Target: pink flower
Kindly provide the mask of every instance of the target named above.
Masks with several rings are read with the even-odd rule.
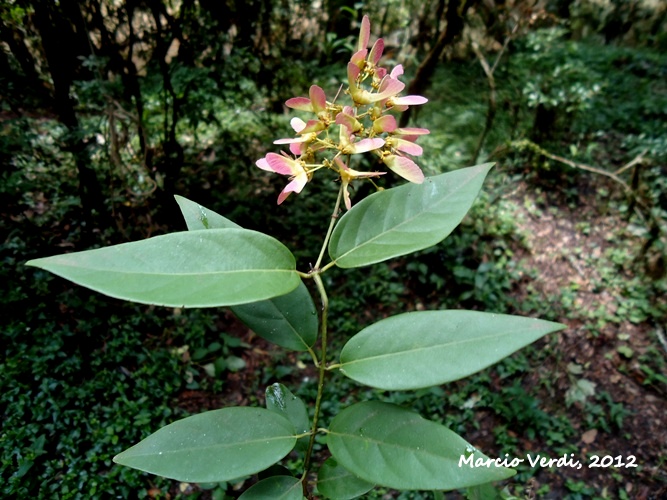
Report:
[[[424,180],[424,175],[420,168],[411,160],[409,158],[393,154],[382,154],[382,162],[390,169],[397,174],[407,180],[414,183],[421,184]]]
[[[288,107],[294,109],[313,112],[320,117],[321,114],[327,114],[327,106],[326,97],[323,89],[316,85],[312,85],[310,88],[309,95],[310,99],[303,97],[295,97],[288,100],[284,103]]]
[[[411,95],[408,96],[393,96],[388,99],[385,104],[387,108],[392,108],[397,111],[405,111],[411,105],[418,105],[425,104],[429,100],[423,96]]]
[[[351,182],[356,179],[369,178],[387,174],[384,172],[360,172],[352,169],[343,163],[339,157],[335,157],[335,162],[339,168],[339,172],[343,188],[344,203],[348,211],[351,207],[351,201],[348,189]]]
[[[397,119],[388,112],[406,110],[408,106],[425,104],[428,100],[421,96],[398,96],[406,87],[399,79],[403,74],[403,68],[400,64],[389,70],[378,65],[382,57],[385,46],[383,39],[378,38],[369,51],[369,44],[371,35],[369,17],[363,16],[356,49],[347,66],[348,87],[344,92],[352,98],[350,105],[337,104],[339,95],[331,102],[327,102],[324,90],[315,84],[310,87],[308,97],[294,97],[285,102],[287,107],[316,114],[307,121],[294,117],[290,122],[296,136],[275,140],[275,144],[288,145],[292,155],[269,153],[255,163],[259,168],[289,177],[289,182],[278,198],[279,205],[293,192],[300,193],[316,171],[321,168],[335,170],[341,178],[343,198],[346,208],[350,208],[349,186],[354,179],[368,178],[382,175],[386,172],[359,172],[348,167],[352,155],[373,152],[391,170],[410,182],[421,183],[425,179],[422,170],[409,156],[420,156],[424,150],[415,142],[422,135],[430,133],[427,129],[411,128],[398,128]],[[337,139],[329,130],[334,123],[340,127]],[[322,152],[329,157],[318,158]]]
[[[388,132],[390,133],[397,129],[397,125],[396,121],[394,117],[390,115],[384,115],[374,120],[373,125],[373,129],[375,133],[379,134],[384,132]]]
[[[374,68],[381,58],[384,50],[384,42],[382,38],[379,38],[375,43],[372,48],[368,56],[368,61]]]
[[[421,156],[423,153],[423,149],[418,145],[413,142],[408,140],[395,137],[390,137],[386,139],[385,144],[388,148],[407,153],[414,156]]]
[[[403,68],[401,64],[399,64],[393,68],[390,74],[391,77],[397,79],[401,76],[402,76],[404,72]]]
[[[383,139],[377,138],[368,138],[355,142],[354,142],[354,137],[344,125],[340,125],[339,142],[338,147],[342,154],[346,155],[353,154],[363,153],[381,148],[385,142]]]
[[[390,77],[385,77],[382,82],[379,92],[373,93],[359,87],[360,68],[353,63],[348,63],[348,80],[351,97],[357,105],[367,105],[379,101],[383,101],[400,93],[404,89],[405,84],[397,80]]]
[[[295,160],[286,156],[280,155],[273,153],[269,153],[263,158],[257,160],[256,165],[263,170],[274,172],[282,175],[286,175],[290,177],[290,181],[280,194],[277,203],[280,204],[293,192],[300,193],[309,180],[309,175],[300,160]]]
[[[430,131],[428,129],[420,128],[399,128],[392,132],[392,135],[399,136],[403,139],[408,141],[413,142],[417,140],[419,136],[424,135],[430,134]]]
[[[370,37],[370,22],[368,16],[365,15],[362,20],[361,27],[356,50],[351,59],[351,63],[357,64],[365,60],[367,53],[367,48]]]
[[[358,121],[355,115],[354,109],[350,106],[345,106],[341,112],[337,114],[335,122],[336,124],[343,125],[347,128],[350,134],[356,133],[363,128],[362,124]]]
[[[384,49],[384,42],[382,38],[377,39],[369,53],[367,49],[370,38],[370,19],[365,15],[362,20],[360,32],[356,51],[351,58],[350,62],[354,64],[360,68],[370,72],[373,72],[382,56]]]

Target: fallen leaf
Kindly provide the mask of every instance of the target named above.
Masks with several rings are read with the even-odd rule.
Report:
[[[594,442],[596,438],[598,431],[597,429],[592,429],[583,433],[581,437],[581,441],[586,444],[590,444]]]

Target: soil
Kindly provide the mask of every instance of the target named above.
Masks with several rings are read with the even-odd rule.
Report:
[[[580,198],[576,208],[570,208],[557,196],[540,196],[540,210],[534,211],[527,209],[538,204],[529,188],[523,185],[512,195],[517,203],[519,230],[526,235],[529,252],[523,255],[525,267],[537,269],[536,278],[530,281],[531,290],[527,292],[527,281],[517,292],[517,297],[538,293],[546,301],[554,301],[554,307],[563,308],[556,298],[565,289],[576,289],[576,296],[571,311],[563,311],[558,320],[569,327],[558,334],[554,352],[524,386],[537,385],[546,372],[552,375],[552,392],[540,391],[545,410],[567,406],[567,393],[578,378],[593,382],[595,393],[606,392],[629,413],[622,421],[622,426],[606,432],[585,426],[586,403],[574,402],[567,411],[570,422],[579,433],[574,460],[580,461],[582,468],[541,468],[532,481],[533,490],[538,490],[541,484],[548,484],[551,492],[539,498],[563,498],[570,491],[565,482],[581,481],[595,496],[605,498],[622,498],[645,499],[667,498],[667,417],[667,387],[649,382],[636,359],[650,348],[667,358],[667,347],[661,334],[663,325],[625,322],[621,324],[608,323],[594,336],[589,331],[585,312],[603,308],[612,316],[623,299],[618,290],[599,287],[602,281],[596,261],[608,248],[619,245],[635,247],[637,255],[642,247],[639,238],[618,242],[611,236],[618,233],[619,225],[628,225],[616,215],[600,214],[600,202],[592,195]],[[597,467],[592,455],[603,456],[619,457],[627,465],[634,455],[638,467]],[[524,444],[527,451],[540,449],[543,445],[538,441]],[[635,271],[641,272],[643,264],[638,258]],[[581,373],[570,373],[573,365],[581,368]],[[587,235],[579,229],[581,222],[588,228]],[[623,353],[632,353],[628,359]]]

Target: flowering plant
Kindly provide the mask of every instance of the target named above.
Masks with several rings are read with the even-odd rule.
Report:
[[[294,256],[283,244],[266,234],[248,230],[186,198],[176,197],[189,230],[131,243],[34,260],[28,263],[110,296],[143,303],[174,307],[228,307],[257,334],[284,348],[309,353],[318,372],[318,391],[314,402],[305,402],[280,383],[266,388],[266,408],[230,407],[198,414],[172,423],[116,456],[114,462],[185,482],[225,482],[267,470],[292,452],[301,456],[303,467],[297,476],[285,471],[264,478],[241,495],[243,499],[270,498],[299,499],[315,495],[334,499],[355,498],[378,485],[398,489],[452,490],[509,478],[515,472],[486,457],[454,432],[407,409],[380,401],[364,401],[345,408],[329,422],[320,421],[326,374],[334,370],[359,383],[389,391],[419,389],[461,379],[488,366],[546,334],[561,329],[563,325],[534,319],[464,310],[444,310],[409,312],[386,318],[361,330],[346,342],[335,362],[329,353],[328,297],[321,275],[332,267],[349,268],[365,266],[423,249],[442,241],[466,215],[492,165],[484,164],[428,178],[410,157],[423,153],[415,141],[429,130],[417,128],[398,128],[392,112],[427,102],[422,96],[402,96],[401,65],[389,71],[379,66],[384,44],[379,38],[369,51],[370,23],[364,16],[357,49],[347,66],[346,106],[327,100],[324,90],[313,84],[307,96],[288,99],[287,107],[315,115],[308,122],[296,117],[290,122],[297,136],[275,141],[288,146],[291,154],[270,152],[255,163],[259,168],[290,177],[278,198],[279,205],[292,193],[301,193],[319,169],[333,170],[341,181],[338,195],[317,261],[308,271],[297,271]],[[411,182],[401,186],[376,192],[353,206],[348,189],[353,182],[387,174],[382,171],[361,172],[352,168],[352,160],[365,153],[371,155],[377,163]],[[331,457],[315,467],[314,443],[318,435],[324,438]],[[304,280],[313,280],[322,307],[317,309]],[[348,211],[340,218],[341,202]],[[327,252],[331,260],[322,265]]]
[[[309,98],[297,97],[288,100],[285,105],[290,108],[313,113],[316,117],[306,122],[296,117],[290,122],[298,137],[277,140],[274,144],[289,144],[293,159],[286,154],[280,155],[271,152],[255,163],[262,169],[289,176],[290,181],[278,198],[279,205],[293,192],[300,193],[317,169],[326,168],[335,170],[342,182],[344,202],[347,209],[351,208],[348,187],[353,180],[380,176],[385,172],[359,172],[349,167],[351,155],[372,152],[388,168],[408,181],[419,184],[424,181],[423,171],[405,154],[416,156],[422,155],[422,148],[414,143],[418,137],[430,132],[425,128],[398,128],[395,117],[388,112],[406,110],[409,105],[419,105],[427,102],[426,98],[419,96],[397,96],[406,86],[398,79],[403,73],[402,65],[398,65],[390,72],[378,65],[384,50],[383,38],[377,39],[369,53],[370,23],[368,17],[363,17],[357,49],[347,66],[347,88],[345,92],[351,99],[351,105],[342,106],[327,100],[324,90],[316,84],[310,87]],[[331,151],[335,154],[317,161],[317,157]]]

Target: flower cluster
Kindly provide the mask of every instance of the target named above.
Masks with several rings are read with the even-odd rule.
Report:
[[[404,111],[411,105],[419,105],[427,102],[426,98],[419,96],[399,96],[406,86],[398,78],[404,73],[401,64],[389,71],[378,65],[384,49],[384,39],[378,39],[369,51],[370,25],[368,17],[364,16],[362,23],[356,52],[352,56],[347,66],[347,89],[343,92],[351,98],[351,105],[339,105],[334,101],[328,101],[322,88],[316,85],[310,86],[309,97],[297,97],[287,100],[285,104],[289,108],[314,114],[307,122],[295,117],[290,121],[296,137],[277,140],[273,143],[288,145],[290,153],[269,153],[255,163],[261,169],[288,176],[290,181],[277,198],[280,205],[292,192],[300,193],[317,169],[326,168],[336,171],[342,183],[345,207],[349,210],[351,203],[348,188],[352,181],[384,175],[386,171],[360,172],[349,167],[352,155],[367,153],[375,155],[380,163],[409,182],[422,183],[425,178],[420,168],[409,156],[420,156],[423,149],[415,143],[418,137],[430,132],[425,128],[399,128],[391,111]]]

